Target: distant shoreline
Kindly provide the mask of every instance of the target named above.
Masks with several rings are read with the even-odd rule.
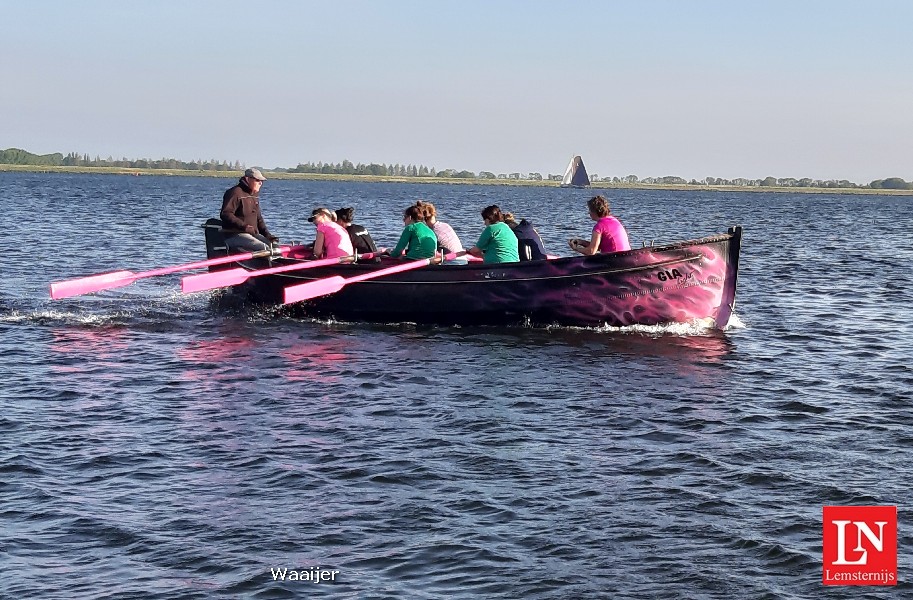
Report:
[[[649,190],[726,192],[738,192],[755,193],[760,192],[781,193],[913,196],[913,190],[876,189],[866,188],[776,187],[770,186],[719,186],[679,184],[656,184],[595,182],[587,190],[624,190],[628,189]],[[326,181],[344,181],[376,183],[440,184],[542,187],[559,187],[559,182],[551,180],[488,179],[468,178],[416,177],[272,172],[266,172],[267,179]],[[168,169],[142,169],[122,167],[93,167],[22,165],[0,164],[0,172],[64,173],[69,174],[99,174],[149,176],[184,176],[217,178],[234,180],[240,177],[241,172]]]

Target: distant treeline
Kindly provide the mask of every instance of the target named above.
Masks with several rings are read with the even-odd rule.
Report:
[[[614,177],[610,179],[614,183],[632,183],[682,185],[720,186],[753,187],[790,187],[813,188],[846,188],[893,189],[906,190],[913,189],[913,184],[897,177],[892,178],[875,180],[867,185],[862,185],[846,180],[818,180],[807,178],[781,178],[767,177],[763,179],[753,179],[737,178],[729,180],[721,178],[707,177],[701,180],[692,179],[688,181],[680,177],[671,176],[661,177],[650,177],[638,180],[637,176],[631,175],[623,178]],[[600,181],[609,181],[608,177]]]
[[[376,163],[364,164],[344,160],[340,163],[307,162],[298,164],[295,168],[276,168],[274,172],[338,175],[350,175],[476,179],[488,180],[493,179],[539,181],[544,179],[560,181],[563,175],[550,173],[545,177],[536,171],[524,174],[518,172],[497,174],[487,171],[474,172],[465,170],[445,169],[440,171],[424,165],[380,164]],[[46,166],[107,167],[238,172],[247,166],[238,161],[198,160],[188,162],[169,158],[136,160],[93,157],[80,153],[36,155],[20,149],[12,148],[0,151],[0,164]],[[600,177],[591,173],[590,181],[614,184],[647,184],[749,187],[846,188],[908,190],[913,189],[913,183],[898,177],[875,180],[864,186],[847,180],[818,180],[807,178],[778,178],[748,179],[742,178],[728,179],[709,177],[699,180],[671,176],[639,178],[635,175],[620,177]]]
[[[12,148],[0,151],[0,164],[47,166],[104,167],[113,167],[145,169],[195,170],[208,171],[238,171],[244,168],[240,162],[218,161],[214,159],[206,160],[199,160],[187,162],[169,158],[155,159],[143,159],[131,160],[126,158],[116,159],[110,156],[104,159],[97,156],[93,158],[86,154],[81,154],[73,152],[66,155],[59,153],[43,155],[36,155],[20,149]]]
[[[315,163],[311,162],[299,164],[295,168],[285,169],[276,169],[276,171],[294,173],[315,173],[324,174],[347,175],[393,176],[404,177],[443,177],[466,178],[478,178],[475,173],[468,171],[457,171],[453,169],[447,169],[439,172],[433,167],[428,167],[423,165],[381,164],[374,163],[368,164],[354,164],[350,161],[346,160],[336,164],[319,162]]]
[[[423,165],[379,164],[375,163],[367,164],[355,164],[345,159],[342,163],[315,163],[311,162],[300,164],[290,169],[274,169],[279,172],[332,174],[339,175],[360,175],[410,177],[428,177],[474,179],[506,179],[543,180],[542,174],[537,173],[530,173],[524,177],[520,173],[500,174],[484,171],[477,173],[465,170],[447,169],[438,171],[433,167],[427,167]],[[562,179],[560,175],[549,175],[550,178]]]

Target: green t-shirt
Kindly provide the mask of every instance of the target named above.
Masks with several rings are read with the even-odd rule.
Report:
[[[484,263],[500,263],[519,262],[518,245],[518,239],[511,229],[506,223],[500,222],[487,226],[475,246],[483,252],[484,258]]]
[[[415,222],[405,227],[397,244],[391,252],[391,256],[398,257],[406,249],[406,257],[412,259],[422,259],[434,257],[437,247],[437,238],[432,229],[427,226],[424,222]]]

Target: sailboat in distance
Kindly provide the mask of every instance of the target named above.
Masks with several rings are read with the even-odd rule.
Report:
[[[560,187],[584,188],[590,185],[590,181],[586,169],[582,160],[581,156],[577,155],[572,158],[567,167],[567,169],[561,182]]]

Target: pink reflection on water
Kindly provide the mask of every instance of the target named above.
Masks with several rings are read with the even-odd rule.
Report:
[[[53,353],[74,354],[81,354],[95,358],[108,359],[122,352],[128,347],[127,332],[122,328],[104,327],[106,328],[64,328],[52,330],[53,339],[48,347]]]
[[[177,349],[176,354],[179,359],[185,362],[193,364],[203,364],[210,365],[214,363],[222,363],[249,356],[256,347],[255,341],[250,338],[237,336],[222,338],[214,340],[205,340],[192,342],[182,348]]]
[[[51,356],[55,358],[49,366],[50,372],[65,374],[79,374],[92,372],[94,376],[103,379],[114,379],[113,374],[122,361],[122,356],[130,347],[127,330],[120,328],[105,327],[103,328],[59,328],[51,331],[52,339],[48,345]]]
[[[183,371],[183,379],[200,383],[209,383],[235,380],[248,369],[256,366],[251,361],[268,360],[261,355],[262,347],[254,338],[241,335],[231,335],[215,339],[192,342],[176,351],[177,358],[188,366]],[[287,340],[287,344],[277,354],[288,367],[283,373],[288,381],[299,381],[324,384],[341,381],[332,372],[354,357],[347,340],[317,341],[296,339]]]
[[[354,357],[347,347],[349,344],[343,339],[327,342],[299,341],[295,344],[284,349],[281,354],[285,360],[289,363],[290,367],[285,373],[285,377],[290,381],[300,381],[325,384],[330,383],[336,383],[340,381],[339,376],[327,374],[331,370],[341,367],[344,362]]]
[[[211,340],[202,340],[190,342],[185,346],[176,349],[175,355],[186,366],[182,372],[182,379],[204,387],[209,391],[217,391],[223,382],[233,381],[245,376],[244,371],[248,369],[252,357],[256,355],[259,347],[254,339],[241,335],[234,335]]]
[[[62,327],[51,330],[52,339],[48,342],[48,372],[51,377],[58,376],[78,393],[70,402],[68,409],[79,412],[108,408],[113,389],[131,377],[122,369],[123,355],[128,355],[131,350],[130,331],[117,327],[88,328],[72,327]],[[92,431],[104,431],[106,426],[100,425]]]

